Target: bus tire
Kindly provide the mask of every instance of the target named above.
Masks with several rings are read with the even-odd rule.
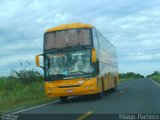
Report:
[[[104,85],[102,81],[102,87],[101,85],[102,91],[101,92],[97,94],[97,98],[99,98],[100,99],[104,97]]]
[[[115,79],[114,85],[113,89],[112,87],[113,92],[116,92],[117,88],[117,81]]]
[[[61,102],[67,102],[67,96],[62,96],[64,97],[60,97]]]

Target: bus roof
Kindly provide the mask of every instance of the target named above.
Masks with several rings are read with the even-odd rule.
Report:
[[[80,23],[73,23],[69,24],[64,24],[51,28],[47,30],[46,31],[46,32],[50,32],[55,31],[68,29],[81,28],[92,28],[93,26],[88,24]]]

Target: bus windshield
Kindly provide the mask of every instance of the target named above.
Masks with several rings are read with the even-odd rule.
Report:
[[[89,50],[83,50],[79,51],[73,51],[62,53],[54,53],[46,54],[45,61],[46,77],[52,77],[56,79],[62,79],[69,76],[83,75],[86,74],[93,73],[94,69],[93,65],[89,62],[91,62],[91,51]]]
[[[78,45],[82,46],[86,46],[91,45],[91,32],[90,32],[91,30],[87,28],[80,28],[78,29],[73,29],[63,30],[51,32],[45,34],[44,44],[44,48],[45,50],[52,49],[69,47],[78,46]]]

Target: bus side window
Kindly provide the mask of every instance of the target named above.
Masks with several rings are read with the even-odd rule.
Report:
[[[94,28],[92,29],[93,39],[94,45],[97,50],[99,46],[98,37],[96,31],[96,29]]]

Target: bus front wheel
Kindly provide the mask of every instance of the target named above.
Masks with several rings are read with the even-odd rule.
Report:
[[[60,97],[61,102],[66,102],[67,100],[67,96],[63,96],[65,97]]]

